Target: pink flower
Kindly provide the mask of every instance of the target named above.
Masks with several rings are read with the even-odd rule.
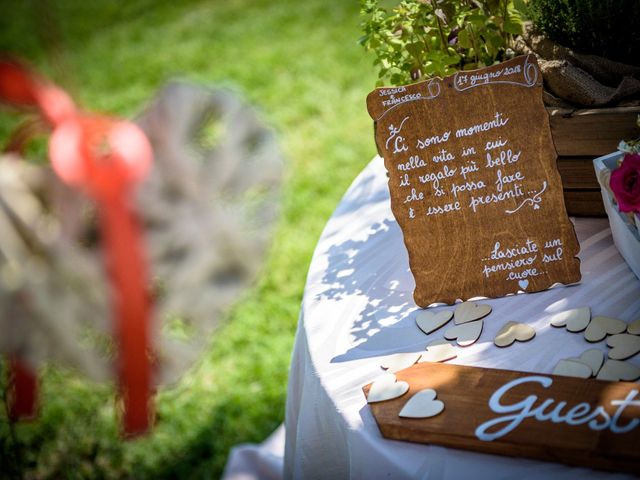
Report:
[[[640,154],[626,154],[619,168],[613,171],[610,178],[610,186],[618,203],[621,212],[640,212]]]

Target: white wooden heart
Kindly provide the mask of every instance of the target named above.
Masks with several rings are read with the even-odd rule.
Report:
[[[607,344],[611,349],[608,355],[610,359],[617,360],[623,360],[633,356],[640,352],[640,337],[638,336],[628,334],[623,334],[613,335],[607,338]]]
[[[477,341],[481,334],[483,326],[483,320],[478,320],[458,325],[450,328],[444,333],[444,337],[449,340],[456,340],[457,344],[463,347],[471,345]]]
[[[409,388],[409,383],[402,381],[396,381],[396,376],[392,373],[385,373],[377,378],[372,384],[367,397],[368,403],[380,402],[400,397],[407,392]]]
[[[555,375],[567,376],[581,378],[590,378],[592,375],[592,370],[590,366],[572,359],[565,359],[559,361],[552,373]]]
[[[640,335],[640,319],[637,320],[628,325],[627,329],[627,333],[635,335]]]
[[[445,406],[443,402],[439,400],[436,400],[437,392],[432,389],[425,389],[418,392],[412,397],[407,402],[400,411],[399,416],[406,418],[428,418],[433,417],[439,414],[444,410]]]
[[[453,311],[449,311],[451,310],[436,312],[438,313],[422,310],[417,313],[415,318],[417,326],[427,335],[440,328],[451,320],[453,316]]]
[[[494,339],[494,344],[499,347],[506,347],[511,345],[516,341],[525,342],[534,338],[536,333],[534,328],[526,324],[517,322],[509,321],[499,331]]]
[[[486,304],[477,304],[474,302],[463,302],[455,308],[454,319],[455,324],[459,325],[480,319],[490,314],[492,310],[491,306]]]
[[[385,358],[381,364],[382,368],[390,372],[395,372],[409,367],[416,363],[420,358],[423,352],[412,352],[408,353],[400,353],[389,356]]]
[[[551,325],[555,327],[562,327],[566,326],[567,330],[571,332],[579,332],[587,328],[590,321],[591,314],[590,307],[582,307],[557,313],[551,319]]]
[[[582,363],[589,366],[592,371],[592,376],[596,376],[603,364],[605,359],[604,353],[598,349],[590,349],[583,352],[579,357],[566,359],[568,360]]]
[[[608,335],[620,334],[626,330],[627,324],[621,320],[613,318],[601,316],[595,316],[591,320],[584,333],[585,339],[590,342],[598,342],[604,339]]]
[[[624,381],[634,381],[640,378],[640,368],[628,362],[609,359],[605,362],[596,378],[600,380],[617,381],[623,380]]]
[[[428,345],[426,348],[426,352],[423,353],[419,362],[421,363],[426,362],[444,362],[457,357],[456,349],[454,345],[444,340],[436,340]]]

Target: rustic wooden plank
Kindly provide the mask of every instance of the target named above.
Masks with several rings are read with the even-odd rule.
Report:
[[[638,428],[640,409],[637,384],[626,382],[608,382],[592,379],[584,379],[436,363],[421,363],[397,373],[397,379],[409,383],[409,392],[395,399],[369,405],[384,437],[393,439],[432,444],[516,457],[526,457],[608,470],[640,473],[640,432]],[[428,387],[437,391],[437,399],[445,404],[443,412],[433,418],[419,419],[400,418],[398,414],[407,401],[418,392]],[[540,420],[531,415],[517,422],[512,430],[494,438],[481,439],[483,435],[496,434],[511,422],[505,416],[537,411],[539,415],[555,413],[558,422]],[[490,399],[498,395],[500,388],[515,380],[521,383],[508,389],[497,401],[510,412],[496,412],[490,408]],[[503,417],[503,421],[481,432],[480,427],[499,417]],[[599,431],[591,427],[585,420],[590,413],[594,414],[591,425],[602,427]],[[570,412],[575,425],[571,425],[564,421]],[[543,409],[538,408],[548,399],[552,399]],[[368,395],[370,384],[362,389]],[[614,401],[625,401],[622,406]],[[587,406],[575,407],[586,402]]]
[[[562,181],[563,189],[599,189],[599,184],[596,177],[593,162],[594,157],[570,157],[565,156],[557,158],[557,165]]]
[[[605,217],[606,215],[600,189],[580,189],[582,190],[575,189],[573,190],[564,190],[563,195],[564,193],[565,204],[569,215],[576,216]]]
[[[568,214],[572,216],[595,216],[599,217],[606,216],[598,182],[595,173],[593,166],[593,157],[588,156],[576,157],[563,156],[557,158],[557,165],[562,181],[565,203]]]
[[[552,135],[556,150],[559,156],[600,156],[615,151],[620,140],[637,138],[640,134],[635,122],[640,111],[640,107],[618,107],[616,108],[571,110],[561,109],[548,109]]]
[[[555,283],[569,284],[579,281],[578,241],[562,200],[562,187],[549,127],[549,118],[542,104],[542,79],[534,55],[520,57],[477,71],[461,72],[443,79],[438,78],[404,87],[375,89],[367,98],[368,110],[376,125],[376,141],[388,172],[392,211],[402,230],[412,273],[416,281],[414,296],[417,305],[424,307],[436,302],[452,303],[478,296],[498,297],[519,291],[534,292],[546,289]],[[562,255],[550,260],[544,249],[562,249]]]

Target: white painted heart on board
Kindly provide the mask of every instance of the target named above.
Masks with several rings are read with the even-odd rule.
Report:
[[[490,314],[492,310],[491,306],[486,304],[477,304],[474,302],[463,302],[455,309],[454,318],[454,322],[458,325],[477,320],[482,318]]]
[[[591,315],[590,307],[583,307],[560,312],[552,316],[550,324],[555,327],[562,327],[566,326],[567,330],[571,332],[579,332],[587,328],[590,321]]]
[[[396,381],[396,376],[392,373],[387,373],[378,377],[372,384],[367,397],[368,403],[380,402],[400,397],[407,392],[409,388],[409,383],[402,381]]]
[[[412,397],[407,402],[399,413],[399,416],[405,418],[428,418],[433,417],[439,414],[444,410],[445,406],[443,402],[439,400],[436,400],[437,392],[432,389],[425,389],[418,392]]]
[[[417,326],[427,335],[440,328],[451,320],[453,316],[453,311],[441,311],[436,313],[423,310],[417,313],[415,319]]]

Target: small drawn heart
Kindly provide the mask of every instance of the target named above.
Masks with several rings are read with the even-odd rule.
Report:
[[[433,417],[439,414],[444,410],[445,406],[443,402],[439,400],[436,400],[437,392],[432,389],[425,389],[418,392],[412,397],[407,402],[401,410],[398,416],[405,418],[428,418]]]
[[[526,280],[519,280],[518,283],[519,286],[523,291],[524,289],[525,291],[529,284],[529,281],[525,279]]]
[[[492,310],[491,305],[481,304],[477,304],[473,302],[462,302],[455,310],[454,319],[454,323],[458,325],[477,320],[482,318],[490,314]]]
[[[510,321],[509,321],[499,331],[494,339],[494,344],[499,347],[506,347],[511,345],[516,341],[525,342],[530,340],[535,337],[536,333],[534,328],[526,324]]]
[[[390,372],[395,372],[409,367],[416,363],[420,359],[422,352],[412,352],[410,353],[400,353],[389,356],[383,360],[380,366]]]
[[[451,320],[453,313],[452,311],[441,311],[436,313],[422,310],[418,312],[415,319],[417,326],[427,335],[440,328]]]
[[[396,376],[392,373],[385,373],[376,379],[371,386],[367,398],[368,403],[380,402],[400,397],[407,392],[409,388],[409,383],[402,381],[396,381]]]
[[[640,337],[628,334],[619,334],[608,337],[607,344],[611,349],[608,355],[610,359],[617,360],[625,360],[637,354],[640,350]]]
[[[601,350],[597,349],[590,349],[583,352],[579,357],[566,359],[568,360],[582,363],[590,367],[592,371],[592,376],[596,376],[603,364],[605,359],[604,354]]]
[[[427,362],[444,362],[457,357],[456,349],[453,344],[443,340],[436,340],[428,345],[426,348],[426,352],[422,354],[419,363]]]
[[[551,325],[555,327],[562,327],[566,326],[567,330],[571,332],[579,332],[587,328],[590,321],[591,315],[590,307],[582,307],[561,312],[554,315],[551,319]]]
[[[533,207],[535,211],[536,210],[540,208],[539,205],[535,204]]]
[[[640,378],[640,368],[632,364],[627,362],[609,359],[605,362],[596,378],[600,380],[615,381],[634,381]]]
[[[470,346],[478,340],[481,334],[483,326],[483,320],[478,320],[476,321],[470,322],[455,326],[450,328],[445,332],[444,337],[449,340],[456,340],[457,344],[463,347]]]
[[[602,316],[596,316],[591,320],[584,333],[585,339],[590,342],[598,342],[604,339],[608,335],[620,334],[626,330],[627,324],[620,320]]]
[[[563,359],[565,360],[560,360],[554,369],[552,374],[557,375],[581,378],[590,378],[592,375],[592,370],[590,366],[572,359]]]
[[[627,329],[627,333],[634,335],[640,335],[640,319],[637,320],[628,325]]]

